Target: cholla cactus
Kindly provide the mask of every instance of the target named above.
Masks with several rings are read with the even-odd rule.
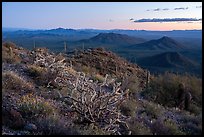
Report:
[[[112,82],[108,81],[108,75],[105,76],[105,80],[101,83],[95,82],[88,77],[82,72],[78,72],[78,75],[73,75],[66,71],[71,66],[66,66],[66,63],[64,63],[65,57],[61,60],[57,61],[54,54],[50,54],[47,52],[35,52],[36,58],[33,64],[39,65],[43,65],[52,72],[57,72],[57,76],[54,80],[55,83],[61,86],[65,85],[69,88],[67,96],[62,96],[58,91],[59,97],[63,100],[68,99],[71,104],[71,109],[79,114],[83,121],[83,122],[94,123],[98,123],[101,129],[112,132],[116,134],[123,134],[120,130],[120,126],[123,125],[129,132],[129,129],[125,121],[126,121],[127,117],[122,115],[119,110],[120,104],[126,99],[127,91],[123,91],[121,88],[121,83],[116,83],[113,79]],[[48,87],[50,83],[49,81]],[[71,88],[71,93],[70,91]]]
[[[74,88],[73,87],[72,93],[65,97],[62,97],[63,99],[68,98],[72,103],[72,104],[71,108],[79,114],[83,119],[85,121],[92,123],[99,123],[99,124],[103,129],[107,131],[111,131],[118,134],[121,134],[120,131],[119,125],[121,124],[126,125],[127,130],[129,129],[125,121],[127,117],[123,116],[120,112],[118,108],[121,103],[125,100],[125,96],[127,93],[122,91],[121,88],[121,83],[115,83],[112,88],[112,91],[110,92],[105,89],[107,89],[109,85],[106,80],[108,75],[107,74],[103,83],[97,83],[87,79],[84,73],[80,72],[75,82],[71,83]]]
[[[63,86],[65,85],[67,81],[66,82],[66,77],[68,73],[67,74],[66,70],[69,66],[66,65],[68,64],[64,62],[65,60],[65,58],[60,59],[62,60],[56,59],[56,55],[52,53],[45,51],[42,50],[44,49],[35,49],[37,50],[33,51],[33,55],[35,56],[34,64],[38,66],[42,66],[46,68],[47,69],[52,73],[50,74],[54,74],[56,75],[55,79],[50,80],[50,82],[49,82],[47,87],[50,87],[50,84],[54,82],[56,84],[59,86]]]

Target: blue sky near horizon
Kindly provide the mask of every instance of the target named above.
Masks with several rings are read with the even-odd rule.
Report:
[[[151,19],[156,18],[163,19],[168,18],[172,19],[177,18],[189,18],[202,19],[202,2],[2,2],[2,27],[22,28],[37,29],[49,29],[61,27],[65,28],[82,29],[88,28],[99,29],[126,29],[149,30],[170,30],[197,29],[202,29],[202,20],[192,21],[163,22],[133,22],[142,19]]]

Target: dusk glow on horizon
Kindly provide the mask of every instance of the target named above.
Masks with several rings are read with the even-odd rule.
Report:
[[[43,29],[51,29],[60,27],[64,28],[81,29],[119,29],[142,30],[183,30],[202,29],[202,2],[2,2],[2,27],[13,28]]]

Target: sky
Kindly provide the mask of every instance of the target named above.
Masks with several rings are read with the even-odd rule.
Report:
[[[62,28],[83,29],[119,29],[142,30],[181,30],[202,29],[202,2],[2,2],[2,27],[11,28],[17,28],[40,29],[50,29],[62,27]]]

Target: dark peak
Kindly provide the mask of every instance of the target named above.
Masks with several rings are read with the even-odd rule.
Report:
[[[97,38],[108,38],[111,39],[109,38],[116,39],[120,39],[129,38],[133,38],[134,40],[134,38],[125,34],[120,34],[111,32],[109,33],[100,33],[96,36],[94,37]]]
[[[165,36],[164,36],[158,40],[167,41],[171,41],[174,40],[169,37]]]
[[[123,35],[115,33],[99,33],[99,34],[93,37],[92,39],[117,39],[123,37]]]
[[[63,29],[65,28],[59,27],[56,29]]]
[[[58,28],[52,30],[63,30],[65,29],[60,27]]]
[[[159,42],[167,44],[169,43],[170,45],[170,43],[176,45],[182,45],[173,39],[169,37],[165,36],[161,37],[163,38],[158,39]]]
[[[122,35],[120,34],[115,33],[111,32],[109,33],[99,33],[98,36],[104,36],[117,35]]]
[[[58,28],[49,30],[52,31],[52,30],[59,31],[69,31],[67,30],[71,31],[74,31],[74,29],[67,29],[60,27]]]

